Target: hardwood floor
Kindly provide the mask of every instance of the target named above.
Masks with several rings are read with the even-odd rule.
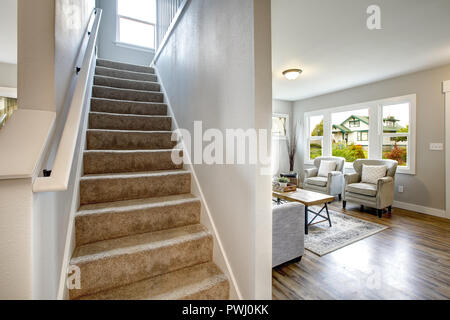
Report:
[[[449,220],[411,212],[395,208],[391,217],[384,215],[382,219],[377,218],[375,210],[366,209],[366,212],[360,212],[360,207],[349,203],[345,212],[340,201],[329,206],[331,210],[342,212],[353,216],[389,226],[389,229],[324,256],[320,257],[306,250],[302,262],[283,265],[273,270],[273,300],[299,299],[338,300],[373,299],[450,299],[450,224]]]

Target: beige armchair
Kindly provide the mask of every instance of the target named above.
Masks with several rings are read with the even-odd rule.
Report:
[[[315,168],[307,169],[305,171],[305,176],[303,185],[303,189],[317,192],[333,196],[338,196],[340,201],[342,196],[344,188],[344,173],[345,159],[338,157],[319,157],[314,160],[314,164]],[[320,166],[321,161],[336,161],[336,167],[335,171],[329,173],[327,177],[319,177],[318,174]]]
[[[389,213],[391,213],[394,200],[394,192],[395,176],[398,164],[398,161],[388,160],[357,160],[352,164],[356,173],[350,174],[345,174],[345,188],[343,206],[345,210],[347,202],[352,202],[361,204],[363,210],[364,206],[375,208],[377,209],[378,217],[381,218],[384,210],[387,208]],[[378,180],[377,184],[361,183],[363,165],[369,165],[374,166],[385,165],[387,168],[387,173],[385,177]]]

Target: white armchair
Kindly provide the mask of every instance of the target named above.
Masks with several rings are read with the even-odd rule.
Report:
[[[362,206],[366,206],[376,208],[379,218],[382,218],[383,210],[387,208],[389,213],[391,213],[394,200],[394,192],[395,176],[398,164],[398,161],[388,160],[356,160],[353,165],[355,173],[345,175],[345,191],[343,205],[344,210],[348,201],[361,204]],[[361,183],[363,165],[384,165],[388,169],[385,177],[378,179],[377,184],[365,183]]]
[[[305,175],[303,187],[304,189],[321,193],[333,196],[338,196],[340,201],[342,196],[344,188],[344,173],[345,159],[338,157],[319,157],[314,160],[314,164],[315,168],[307,169],[305,171]],[[322,177],[318,176],[321,161],[336,161],[336,167],[335,171],[329,173],[327,177]]]

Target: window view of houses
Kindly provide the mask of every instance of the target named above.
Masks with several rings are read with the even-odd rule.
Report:
[[[332,155],[345,158],[347,162],[353,162],[358,159],[369,159],[369,140],[370,124],[369,109],[363,109],[341,112],[331,113],[332,126],[331,131]],[[382,106],[383,113],[381,122],[382,124],[382,155],[383,159],[389,159],[398,161],[400,166],[407,166],[408,157],[409,123],[410,105],[407,103],[394,105]],[[309,116],[311,133],[310,134],[310,159],[312,160],[323,155],[324,116]]]
[[[17,109],[17,99],[2,97],[0,97],[0,129],[3,127],[6,122],[11,116],[13,112]]]

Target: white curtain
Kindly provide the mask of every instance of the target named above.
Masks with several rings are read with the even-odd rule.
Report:
[[[282,173],[288,173],[290,168],[287,143],[285,139],[283,139],[272,137],[272,176],[278,176]]]

